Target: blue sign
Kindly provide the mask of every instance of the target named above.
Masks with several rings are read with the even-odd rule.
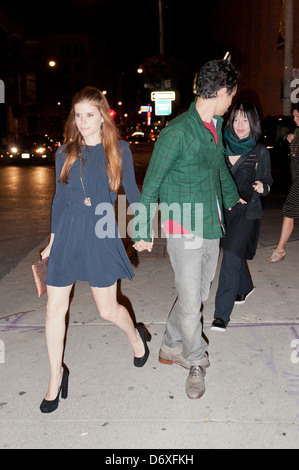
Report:
[[[160,100],[156,100],[155,103],[155,114],[158,116],[166,115],[170,115],[172,111],[171,100],[169,99],[164,99]]]

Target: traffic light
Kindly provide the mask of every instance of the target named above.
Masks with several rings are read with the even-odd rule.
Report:
[[[112,109],[111,108],[109,114],[112,119],[114,119],[116,115],[116,112]]]

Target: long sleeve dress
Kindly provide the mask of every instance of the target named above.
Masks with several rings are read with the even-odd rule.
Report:
[[[78,159],[69,171],[68,184],[58,183],[60,173],[66,158],[66,154],[64,145],[57,151],[55,165],[56,189],[52,205],[51,230],[55,235],[48,262],[47,284],[54,286],[65,286],[70,285],[77,280],[88,281],[91,287],[108,287],[112,285],[119,279],[127,278],[132,279],[134,275],[130,261],[118,232],[114,211],[117,192],[109,190],[109,182],[106,167],[106,162],[102,143],[95,146],[87,146],[82,148],[82,162]],[[137,203],[140,197],[140,193],[136,183],[131,151],[128,144],[123,141],[119,141],[123,160],[122,183],[129,204]],[[83,202],[86,196],[91,200],[91,206],[86,206]]]

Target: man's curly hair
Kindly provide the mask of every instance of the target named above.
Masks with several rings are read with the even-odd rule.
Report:
[[[230,96],[236,87],[238,79],[239,79],[240,73],[228,60],[223,59],[221,60],[214,60],[206,63],[200,70],[197,77],[196,88],[196,94],[201,97],[205,99],[215,98],[219,90],[223,88],[227,88],[228,93]]]

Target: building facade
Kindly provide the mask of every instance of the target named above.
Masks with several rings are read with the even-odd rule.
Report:
[[[283,96],[283,84],[285,68],[285,42],[280,30],[281,21],[284,21],[284,8],[287,0],[226,0],[219,2],[215,2],[213,29],[213,41],[214,49],[219,57],[223,56],[228,50],[231,54],[232,62],[241,70],[241,76],[239,87],[238,97],[245,97],[254,101],[257,106],[262,117],[280,115],[284,115]],[[299,67],[299,0],[292,0],[293,6],[293,43],[292,58],[293,78],[296,78]],[[289,87],[289,93],[295,92],[292,96],[296,95],[296,89]]]

